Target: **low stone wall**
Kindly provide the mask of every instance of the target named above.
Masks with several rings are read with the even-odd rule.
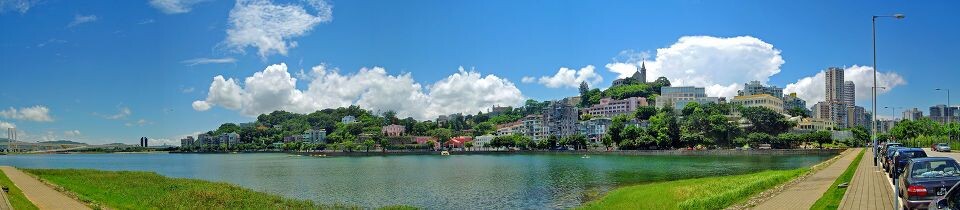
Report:
[[[840,153],[846,149],[780,149],[758,150],[736,150],[726,149],[724,150],[629,150],[607,151],[450,151],[451,155],[491,154],[553,154],[576,155],[637,155],[654,156],[658,155],[683,156],[714,155],[809,155],[814,154],[835,155]],[[374,156],[397,155],[440,155],[441,151],[386,151],[388,152],[374,151],[367,152],[361,151],[350,152],[330,151],[323,152],[290,152],[293,154],[307,156]]]

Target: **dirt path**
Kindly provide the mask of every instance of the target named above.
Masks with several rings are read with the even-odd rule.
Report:
[[[43,183],[36,179],[13,167],[7,166],[0,166],[0,168],[16,186],[22,190],[24,195],[40,209],[60,210],[61,209],[90,209],[85,205],[73,199]]]
[[[851,149],[843,153],[841,157],[830,165],[815,173],[805,179],[794,185],[790,186],[780,193],[770,199],[752,208],[755,209],[801,209],[805,210],[810,208],[832,184],[846,169],[858,155],[861,149],[856,149]]]

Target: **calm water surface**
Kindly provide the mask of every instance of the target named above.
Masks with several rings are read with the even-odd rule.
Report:
[[[575,207],[618,186],[649,182],[721,175],[740,174],[772,169],[791,169],[813,165],[831,157],[830,155],[690,156],[629,156],[595,155],[585,159],[575,155],[487,155],[336,157],[294,157],[283,154],[158,154],[122,154],[14,155],[0,156],[0,164],[26,168],[87,168],[105,170],[124,170],[151,171],[168,176],[228,182],[259,191],[328,204],[340,203],[370,207],[403,204],[429,209],[546,209]]]

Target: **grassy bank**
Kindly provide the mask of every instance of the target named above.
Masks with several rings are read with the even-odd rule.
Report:
[[[804,169],[768,171],[742,175],[701,178],[662,182],[624,187],[612,191],[600,199],[583,205],[580,209],[722,209],[738,202],[745,201],[755,194],[793,179],[803,174],[810,169]]]
[[[9,188],[9,192],[6,194],[9,200],[14,209],[23,210],[33,210],[38,209],[34,204],[27,199],[19,188],[15,186],[9,178],[0,170],[0,186],[5,186]]]
[[[831,186],[822,196],[820,199],[818,199],[810,209],[820,210],[821,209],[837,209],[845,193],[847,188],[839,188],[838,185],[842,183],[849,183],[852,179],[856,172],[856,170],[866,150],[867,149],[863,149],[854,160],[837,179]]]
[[[104,171],[80,169],[24,169],[24,171],[36,175],[45,180],[61,187],[75,195],[82,201],[115,209],[353,209],[357,207],[317,205],[310,201],[289,199],[278,196],[242,188],[232,184],[191,179],[175,178],[168,178],[152,172],[112,171]]]

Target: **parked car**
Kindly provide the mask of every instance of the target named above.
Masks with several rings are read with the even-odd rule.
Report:
[[[900,143],[894,142],[887,142],[883,144],[879,150],[881,152],[878,154],[886,154],[888,149],[892,147],[902,147],[904,146]]]
[[[929,203],[928,210],[960,210],[960,189],[956,183],[944,196],[939,196]]]
[[[889,173],[890,165],[892,157],[895,153],[894,152],[898,149],[903,148],[898,145],[894,145],[885,149],[883,153],[880,154],[883,154],[881,162],[884,169],[884,171]]]
[[[925,151],[919,148],[897,148],[894,153],[893,157],[891,159],[891,164],[892,168],[888,175],[891,178],[897,177],[903,170],[906,164],[910,159],[927,157]]]
[[[899,191],[898,196],[904,201],[903,204],[906,209],[912,209],[927,208],[931,201],[940,196],[944,196],[960,179],[960,166],[954,159],[946,157],[929,157],[925,158],[914,158],[908,161],[903,173],[901,174],[898,185]]]
[[[940,143],[935,145],[933,150],[935,151],[942,152],[950,152],[951,150],[951,148],[949,144],[945,143]]]

